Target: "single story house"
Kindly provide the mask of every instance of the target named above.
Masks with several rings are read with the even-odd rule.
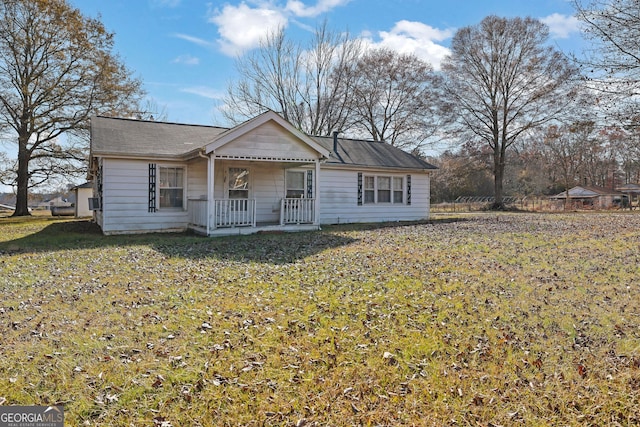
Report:
[[[551,199],[561,201],[566,205],[568,203],[572,209],[601,209],[620,208],[628,206],[628,196],[622,192],[602,187],[592,186],[575,186],[575,187],[551,197]]]
[[[269,111],[233,128],[180,124],[96,116],[91,119],[90,173],[92,180],[94,218],[105,234],[132,233],[193,230],[204,235],[246,234],[261,231],[295,231],[319,229],[321,224],[422,220],[429,218],[430,200],[430,173],[436,168],[423,160],[386,143],[341,138],[335,132],[333,137],[312,137],[301,132],[275,112]]]

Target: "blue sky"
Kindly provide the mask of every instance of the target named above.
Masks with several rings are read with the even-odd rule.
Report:
[[[485,17],[492,14],[505,17],[528,16],[541,19],[551,27],[552,42],[561,50],[578,52],[581,38],[570,1],[566,0],[284,0],[235,0],[210,2],[194,0],[69,0],[87,16],[100,17],[108,30],[115,33],[115,51],[142,82],[149,98],[167,113],[167,120],[176,122],[225,125],[221,116],[217,112],[229,81],[235,78],[234,58],[255,47],[264,33],[283,25],[290,36],[307,42],[314,28],[326,18],[330,28],[339,31],[348,30],[351,35],[362,38],[372,45],[382,45],[405,52],[412,52],[438,67],[439,62],[446,53],[450,39],[457,28],[477,24]]]
[[[581,39],[570,0],[239,0],[217,1],[189,0],[67,0],[86,16],[99,17],[109,31],[115,33],[115,51],[142,82],[150,100],[166,113],[168,121],[187,123],[227,126],[218,110],[229,82],[235,78],[234,58],[256,47],[261,37],[279,26],[284,26],[289,35],[304,42],[309,40],[314,28],[326,19],[330,28],[336,31],[346,31],[374,46],[384,46],[404,52],[411,52],[432,63],[437,70],[440,61],[447,53],[450,40],[457,28],[477,24],[485,17],[492,14],[504,17],[527,16],[541,19],[551,27],[551,42],[565,52],[580,53]],[[0,150],[5,149],[11,157],[15,157],[14,144],[0,144]],[[11,191],[8,187],[0,185],[0,191]]]

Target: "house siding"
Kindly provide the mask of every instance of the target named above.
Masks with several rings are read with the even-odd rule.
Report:
[[[350,170],[322,167],[320,174],[320,224],[327,224],[424,220],[429,217],[430,174],[417,171],[354,169]],[[185,210],[167,210],[158,208],[157,212],[148,212],[149,173],[148,169],[149,161],[138,160],[103,159],[103,210],[97,213],[96,218],[104,233],[110,234],[187,230],[189,218],[185,203]],[[280,201],[285,195],[285,169],[292,165],[274,162],[216,161],[215,168],[214,194],[217,199],[226,198],[225,176],[229,167],[245,167],[250,169],[250,198],[256,199],[256,211],[258,222],[279,222],[280,212]],[[358,205],[358,173],[381,176],[404,177],[405,203],[365,203]],[[198,159],[187,163],[173,162],[156,162],[163,166],[184,166],[186,170],[185,188],[187,199],[207,199],[207,159]],[[406,203],[406,175],[411,175],[411,205]],[[314,177],[314,189],[317,184]]]
[[[188,221],[188,211],[179,209],[159,209],[155,212],[148,212],[149,180],[149,161],[112,159],[103,159],[103,208],[101,218],[101,227],[105,234],[131,233],[186,230]],[[172,166],[187,166],[183,163],[171,162],[158,162],[158,164]],[[190,169],[187,167],[187,177]]]
[[[430,211],[430,177],[429,173],[413,171],[397,171],[364,169],[360,170],[351,170],[322,168],[320,176],[320,186],[321,196],[320,219],[321,224],[357,223],[399,221],[408,221],[428,219]],[[372,175],[398,177],[405,177],[404,184],[405,199],[403,204],[389,203],[364,203],[358,206],[358,173],[365,175]],[[406,203],[406,175],[411,175],[411,205]]]
[[[228,144],[216,150],[216,155],[227,156],[256,157],[272,158],[270,157],[283,158],[312,158],[317,155],[315,152],[294,136],[277,124],[272,122],[268,122],[257,128],[250,131],[234,140],[232,144]]]
[[[196,199],[205,200],[207,199],[207,174],[208,160],[203,158],[199,158],[188,163],[187,186],[187,198],[190,200]]]

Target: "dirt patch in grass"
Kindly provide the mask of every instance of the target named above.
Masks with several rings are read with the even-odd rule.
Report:
[[[40,220],[0,223],[0,401],[4,404],[64,404],[69,425],[469,425],[637,425],[640,421],[640,214],[517,214],[503,213],[468,216],[412,225],[373,227],[348,226],[330,227],[322,232],[209,239],[187,235],[101,236],[90,223]]]

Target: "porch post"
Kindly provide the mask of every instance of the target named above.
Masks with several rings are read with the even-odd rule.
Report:
[[[314,221],[314,225],[319,225],[320,221],[320,159],[316,159],[315,164],[315,180],[316,180],[314,188],[315,188]]]
[[[208,169],[207,190],[207,236],[212,228],[215,229],[215,220],[212,226],[211,221],[211,217],[214,210],[214,195],[215,173],[215,158],[213,154],[209,154],[209,159]]]

